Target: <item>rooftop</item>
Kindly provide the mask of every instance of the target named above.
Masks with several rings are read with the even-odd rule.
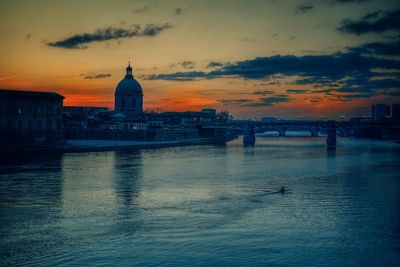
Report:
[[[4,89],[0,89],[0,96],[5,96],[24,97],[28,97],[33,98],[31,97],[38,98],[53,98],[64,99],[64,96],[61,95],[57,93],[51,92],[46,92],[26,91],[12,90]]]

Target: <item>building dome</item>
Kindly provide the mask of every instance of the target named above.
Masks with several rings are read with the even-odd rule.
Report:
[[[125,76],[125,78],[121,80],[118,84],[116,88],[115,95],[128,95],[132,94],[139,95],[143,95],[142,87],[141,86],[137,80],[132,77],[133,78],[126,78]]]
[[[129,63],[129,65],[126,69],[126,74],[125,78],[120,81],[117,86],[115,91],[115,95],[143,95],[142,87],[141,86],[137,80],[133,77],[132,72],[132,68]]]
[[[115,111],[117,114],[119,113],[127,119],[125,120],[134,120],[138,118],[143,112],[143,93],[141,85],[138,82],[133,76],[132,72],[132,68],[129,64],[126,69],[126,73],[125,78],[120,81],[117,86],[115,92]]]

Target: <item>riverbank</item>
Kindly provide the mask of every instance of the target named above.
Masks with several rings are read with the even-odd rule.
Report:
[[[196,139],[192,139],[169,141],[138,141],[116,140],[68,140],[63,148],[64,152],[84,152],[97,151],[120,150],[143,149],[148,148],[157,148],[178,146],[199,145],[203,145],[207,144],[214,143],[211,138],[200,138]]]
[[[29,146],[24,146],[2,149],[4,152],[13,153],[18,153],[43,152],[47,153],[56,152],[66,152],[70,153],[85,152],[91,152],[115,150],[124,150],[141,149],[154,148],[173,147],[180,146],[201,145],[221,143],[225,143],[213,138],[199,138],[195,139],[188,139],[169,141],[141,141],[119,140],[88,140],[84,139],[70,140],[65,141],[63,144],[55,145]],[[229,142],[231,140],[224,140]]]

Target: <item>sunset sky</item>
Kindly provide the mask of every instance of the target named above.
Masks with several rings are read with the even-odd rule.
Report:
[[[144,110],[159,108],[163,111],[198,110],[211,107],[220,110],[227,110],[237,118],[251,118],[269,116],[292,118],[303,116],[307,118],[331,118],[369,115],[371,103],[400,103],[400,0],[289,0],[239,1],[235,0],[159,1],[98,0],[64,1],[51,0],[11,1],[0,0],[0,88],[9,89],[57,92],[65,96],[64,105],[103,106],[113,108],[115,87],[125,74],[125,68],[130,60],[134,70],[134,75],[144,89]]]

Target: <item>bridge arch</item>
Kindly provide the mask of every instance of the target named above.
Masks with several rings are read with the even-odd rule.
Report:
[[[286,133],[288,132],[305,131],[309,132],[311,137],[317,137],[318,135],[319,129],[318,127],[300,126],[291,126],[286,128]]]
[[[277,132],[279,136],[285,136],[286,128],[282,127],[261,127],[263,128],[258,128],[256,129],[256,133],[261,134],[259,133],[273,132]]]

